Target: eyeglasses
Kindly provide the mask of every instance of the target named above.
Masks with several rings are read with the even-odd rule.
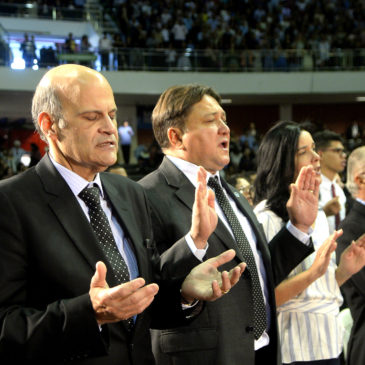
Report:
[[[340,155],[347,154],[346,150],[342,148],[328,148],[327,151],[331,151],[336,153]]]

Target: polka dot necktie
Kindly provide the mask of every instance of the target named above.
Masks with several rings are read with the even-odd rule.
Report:
[[[259,339],[267,326],[266,316],[266,312],[263,295],[259,279],[255,260],[250,245],[241,225],[228,200],[222,188],[216,178],[211,177],[208,181],[208,186],[214,190],[216,198],[230,225],[238,247],[243,256],[247,266],[246,270],[248,269],[251,279],[253,295],[254,313],[254,333],[255,339]]]
[[[124,283],[130,280],[128,268],[125,261],[120,253],[118,249],[107,217],[100,204],[100,192],[97,186],[87,187],[80,192],[79,196],[86,204],[89,210],[90,223],[97,237],[98,241],[112,268],[114,276],[119,284]],[[133,318],[130,318],[125,321],[129,330],[131,330],[134,323]]]

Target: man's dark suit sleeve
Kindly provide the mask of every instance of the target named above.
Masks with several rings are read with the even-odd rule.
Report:
[[[365,267],[361,271],[354,275],[341,286],[341,291],[344,296],[345,302],[351,310],[351,314],[353,318],[353,322],[352,329],[348,345],[348,364],[353,365],[363,365],[365,361],[365,349],[364,345],[365,333]],[[337,239],[338,245],[336,251],[336,258],[338,263],[342,252],[350,245],[352,241],[357,239],[364,233],[363,224],[365,217],[365,206],[355,200],[353,205],[349,213],[339,227],[343,229],[343,235]]]
[[[2,213],[0,219],[0,322],[1,326],[0,345],[0,354],[7,354],[15,360],[18,355],[27,358],[35,358],[51,356],[56,359],[60,348],[66,349],[70,357],[106,354],[105,345],[96,322],[90,300],[89,295],[85,294],[75,298],[56,300],[46,305],[41,302],[41,298],[31,298],[32,293],[28,291],[28,278],[32,275],[31,268],[28,264],[29,255],[25,244],[27,232],[22,224],[16,211],[6,195],[0,192],[0,204]],[[27,305],[31,300],[34,304],[31,308]],[[40,227],[45,222],[39,222]],[[40,304],[35,305],[38,299]]]
[[[309,246],[304,244],[293,236],[287,229],[286,227],[283,227],[273,238],[269,243],[269,247],[271,258],[275,286],[281,283],[297,265],[305,259],[309,255],[314,252],[313,244],[311,238]]]

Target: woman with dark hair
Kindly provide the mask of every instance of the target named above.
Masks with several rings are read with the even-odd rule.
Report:
[[[327,220],[323,211],[319,211],[313,227],[312,239],[316,252],[308,257],[289,274],[288,278],[278,285],[275,290],[280,337],[282,349],[282,359],[284,364],[318,364],[335,365],[340,364],[339,356],[342,350],[342,326],[338,316],[340,307],[343,301],[339,288],[350,276],[361,269],[365,262],[365,240],[358,243],[342,256],[337,268],[334,250],[336,246],[335,240],[341,235],[342,231],[336,231],[329,237],[329,230]],[[277,233],[288,220],[286,205],[289,198],[290,186],[296,179],[302,167],[312,165],[320,178],[320,160],[309,132],[302,130],[298,124],[291,122],[279,122],[267,132],[261,143],[258,154],[258,168],[255,183],[255,203],[259,202],[255,208],[255,212],[264,229],[268,241]]]

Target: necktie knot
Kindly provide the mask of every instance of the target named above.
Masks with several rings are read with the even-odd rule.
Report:
[[[96,186],[92,186],[94,187],[87,187],[82,190],[79,194],[79,196],[85,203],[89,208],[92,207],[96,207],[100,205],[100,192],[98,187]]]
[[[215,177],[211,177],[208,179],[208,183],[207,185],[213,189],[214,189],[218,186],[219,186],[217,179]]]

